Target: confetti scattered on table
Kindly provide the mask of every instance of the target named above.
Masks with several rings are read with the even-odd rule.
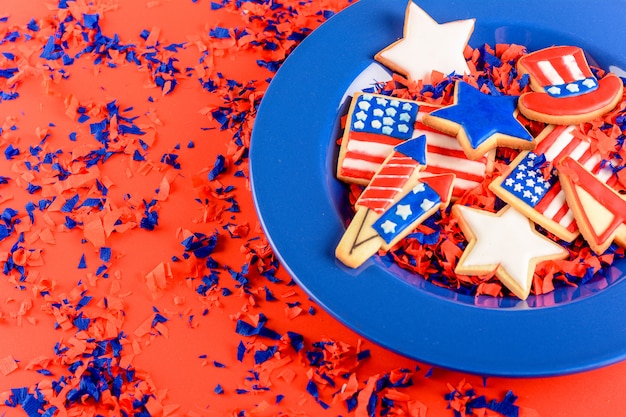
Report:
[[[267,85],[285,58],[316,27],[350,4],[350,0],[286,1],[188,0],[184,1],[56,0],[5,5],[0,11],[0,262],[0,413],[5,416],[343,416],[404,415],[416,417],[486,415],[535,416],[530,397],[517,394],[524,385],[516,380],[489,380],[438,369],[397,356],[358,337],[330,317],[294,283],[275,258],[256,218],[248,185],[248,151],[255,114]]]

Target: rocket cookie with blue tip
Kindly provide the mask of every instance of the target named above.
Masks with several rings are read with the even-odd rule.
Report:
[[[335,256],[348,267],[356,268],[381,249],[386,250],[390,248],[436,211],[449,203],[453,187],[454,175],[448,173],[446,181],[442,182],[442,176],[432,176],[422,179],[421,173],[426,163],[426,135],[397,144],[392,153],[384,162],[378,170],[355,204],[356,213],[342,237],[336,248]]]

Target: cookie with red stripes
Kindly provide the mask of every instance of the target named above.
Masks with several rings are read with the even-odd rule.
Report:
[[[619,76],[609,73],[598,79],[591,70],[582,49],[574,46],[553,46],[522,56],[517,63],[517,70],[523,74],[529,74],[532,91],[521,95],[518,101],[518,108],[523,115],[530,119],[552,124],[575,124],[590,121],[604,114],[614,108],[622,100],[623,84]]]
[[[347,115],[347,119],[338,159],[337,172],[337,177],[344,182],[367,185],[384,160],[392,153],[394,147],[402,142],[412,138],[420,104],[415,101],[395,98],[379,94],[359,93],[354,95]]]
[[[506,172],[493,180],[489,187],[500,198],[513,206],[533,221],[563,240],[571,243],[580,233],[574,214],[568,203],[560,181],[554,166],[565,157],[573,158],[603,181],[610,185],[617,182],[617,177],[609,166],[603,163],[602,157],[586,135],[576,125],[562,126],[549,125],[536,139],[538,143],[533,151],[521,152],[512,162]]]
[[[432,175],[422,177],[421,172],[426,164],[426,135],[398,144],[378,170],[355,204],[356,213],[343,235],[335,250],[336,257],[347,266],[356,268],[381,249],[388,250],[408,234],[418,225],[440,208],[445,208],[450,201],[454,174]]]

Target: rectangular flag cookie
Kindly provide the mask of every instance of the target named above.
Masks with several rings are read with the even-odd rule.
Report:
[[[392,153],[394,147],[400,143],[413,137],[414,127],[420,104],[414,101],[394,98],[379,94],[355,93],[348,112],[346,125],[339,154],[337,170],[337,177],[344,182],[367,185],[384,160]]]
[[[426,173],[437,175],[442,174],[455,174],[451,198],[456,199],[480,184],[493,169],[494,152],[490,152],[476,160],[470,160],[464,153],[456,138],[437,131],[424,125],[421,121],[423,116],[438,108],[432,104],[407,100],[394,99],[378,94],[356,93],[350,107],[338,160],[337,177],[345,182],[367,185],[386,157],[392,153],[394,146],[408,139],[414,139],[422,135],[426,135],[428,165],[424,169]],[[399,124],[396,131],[390,128],[385,129],[385,122],[389,127],[397,123],[385,117],[395,117]],[[389,109],[405,108],[409,110],[410,105],[408,117]],[[408,120],[411,124],[408,133],[403,125]]]
[[[590,141],[575,132],[576,126],[563,126],[549,126],[539,135],[537,148],[530,152],[521,152],[509,166],[509,170],[502,176],[495,179],[490,185],[490,189],[505,202],[513,205],[533,221],[565,241],[571,242],[580,234],[572,211],[568,205],[556,172],[551,167],[566,156],[573,158],[604,181],[615,182],[616,178],[611,167],[602,167],[602,157],[591,148]]]

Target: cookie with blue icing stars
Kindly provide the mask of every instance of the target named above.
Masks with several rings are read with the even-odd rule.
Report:
[[[534,138],[516,118],[517,96],[495,96],[483,93],[468,83],[458,80],[455,86],[454,104],[434,111],[424,116],[423,123],[452,136],[456,136],[466,155],[474,161],[484,156],[486,152],[498,146],[503,146],[521,150],[532,150],[535,146]]]

